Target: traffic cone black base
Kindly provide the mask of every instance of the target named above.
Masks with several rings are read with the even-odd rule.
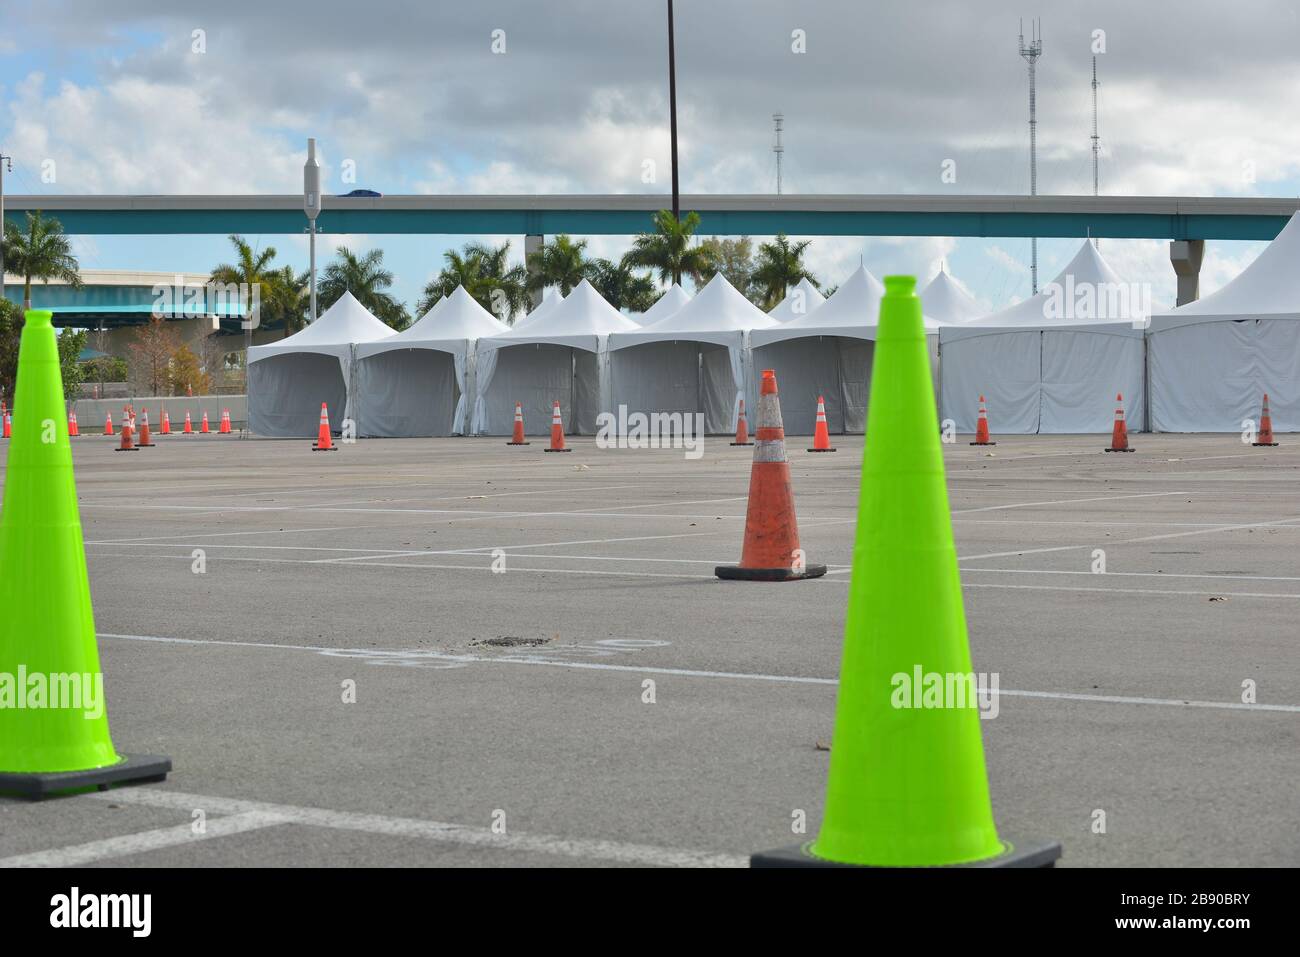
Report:
[[[816,448],[809,448],[805,450],[808,452],[825,453],[829,453],[839,451],[835,448],[824,448],[820,449]]]
[[[337,446],[332,445],[328,448],[322,447],[314,443],[310,450],[314,451],[336,451],[338,450]]]
[[[1280,444],[1277,442],[1252,442],[1252,447],[1276,447]]]
[[[0,793],[14,794],[33,800],[39,800],[58,795],[94,788],[105,790],[114,785],[153,783],[165,780],[172,767],[171,759],[163,756],[123,754],[120,762],[105,767],[74,771],[58,772],[0,773]]]
[[[808,564],[800,571],[795,571],[791,568],[746,568],[735,565],[715,566],[715,577],[726,580],[763,581],[788,581],[821,577],[827,573],[827,566],[819,564]]]
[[[733,441],[728,444],[733,447],[742,446],[752,446],[755,444],[751,441],[743,442],[737,442]]]
[[[567,447],[565,448],[547,448],[542,451],[546,452],[572,452],[572,449]]]
[[[508,446],[526,446],[532,444],[529,442],[518,442],[510,441],[504,444]]]
[[[1062,846],[1055,842],[1007,842],[1007,851],[993,858],[959,864],[949,865],[942,869],[1021,868],[1053,868],[1062,854]],[[750,868],[851,868],[864,866],[829,861],[813,856],[809,850],[813,841],[786,847],[751,855]],[[930,868],[900,868],[866,867],[863,869],[908,871],[923,870]]]
[[[994,446],[998,443],[994,441],[986,442],[981,442],[973,441],[968,444],[971,446]]]
[[[1133,448],[1114,448],[1108,447],[1103,449],[1103,451],[1108,453],[1113,452],[1132,452],[1137,451]]]

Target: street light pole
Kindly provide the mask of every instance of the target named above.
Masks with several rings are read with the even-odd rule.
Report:
[[[3,234],[4,228],[4,173],[7,165],[8,172],[12,172],[11,157],[0,153],[0,299],[4,299],[5,275]]]
[[[317,317],[317,293],[315,247],[316,243],[316,220],[321,208],[320,175],[320,166],[316,158],[316,138],[309,138],[307,159],[304,166],[304,208],[309,221],[309,238],[310,312],[310,321],[314,323]]]
[[[673,0],[667,0],[668,29],[669,73],[670,112],[671,165],[672,187],[672,212],[675,220],[680,220],[677,127],[675,70],[675,52]]]

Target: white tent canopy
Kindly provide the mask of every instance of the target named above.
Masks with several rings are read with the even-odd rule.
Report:
[[[974,298],[963,288],[942,267],[935,277],[919,292],[925,314],[943,323],[961,323],[981,317],[982,310]]]
[[[248,349],[248,400],[250,429],[259,434],[277,437],[301,437],[317,435],[321,402],[327,403],[336,431],[344,418],[352,418],[354,345],[393,337],[395,331],[366,310],[348,291],[304,330],[277,342]]]
[[[696,296],[671,315],[633,332],[611,334],[609,338],[611,394],[610,411],[625,404],[630,412],[703,413],[705,432],[722,433],[734,431],[740,399],[752,388],[747,370],[746,331],[778,325],[742,295],[719,272]]]
[[[802,318],[826,301],[826,297],[805,277],[801,279],[787,294],[785,298],[768,313],[769,317],[778,322],[786,322]]]
[[[556,292],[550,295],[544,295],[543,301],[513,324],[512,329],[517,330],[525,327],[529,324],[542,318],[565,298],[562,294]]]
[[[1240,431],[1245,420],[1258,421],[1262,394],[1268,392],[1275,431],[1300,430],[1300,213],[1296,213],[1264,252],[1227,285],[1202,299],[1152,316],[1149,339],[1153,429],[1161,432]]]
[[[359,344],[356,348],[358,399],[358,432],[364,436],[398,437],[463,434],[473,373],[472,344],[481,337],[501,334],[509,328],[490,314],[460,286],[448,297],[441,299],[419,320],[403,332],[376,342]]]
[[[862,265],[828,299],[807,314],[769,329],[757,330],[750,337],[755,366],[775,369],[786,431],[799,434],[813,431],[818,399],[824,397],[828,426],[832,432],[863,432],[880,304],[885,286]],[[933,331],[933,322],[927,321],[927,331]]]
[[[1123,393],[1128,421],[1136,424],[1145,421],[1145,307],[1137,285],[1126,282],[1104,261],[1091,241],[1085,241],[1068,266],[1036,295],[987,316],[943,328],[941,332],[942,368],[941,408],[943,416],[954,420],[959,431],[975,431],[980,394],[986,396],[991,431],[1010,434],[1109,432],[1113,426],[1115,394]]]
[[[674,314],[691,300],[691,296],[683,290],[679,284],[673,283],[665,293],[647,310],[642,314],[630,316],[633,320],[643,327],[662,320]]]
[[[479,339],[476,350],[478,382],[472,430],[477,433],[510,434],[516,401],[523,404],[525,425],[531,435],[549,432],[553,400],[560,399],[562,416],[569,431],[590,435],[596,431],[596,417],[605,406],[607,372],[604,339],[611,333],[638,330],[638,325],[611,307],[585,278],[568,296],[536,318],[497,335]]]

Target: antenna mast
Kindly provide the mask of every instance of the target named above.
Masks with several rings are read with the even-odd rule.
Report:
[[[783,114],[779,112],[773,115],[775,138],[773,149],[776,160],[776,193],[779,197],[782,193],[782,168],[784,148],[782,144]]]
[[[1041,20],[1036,20],[1031,23],[1031,42],[1026,45],[1023,33],[1023,19],[1020,26],[1019,53],[1028,63],[1029,83],[1030,172],[1030,196],[1037,196],[1036,177],[1036,63],[1042,53]],[[1038,291],[1037,270],[1037,237],[1031,239],[1031,272],[1032,290],[1035,295]]]
[[[1094,196],[1099,196],[1099,144],[1097,94],[1098,87],[1097,72],[1097,58],[1095,53],[1092,58],[1092,130],[1091,141]],[[1095,247],[1099,249],[1099,240],[1094,240]]]

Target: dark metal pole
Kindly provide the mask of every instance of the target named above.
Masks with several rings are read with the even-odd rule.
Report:
[[[669,80],[670,104],[671,171],[672,175],[672,211],[675,219],[680,221],[677,134],[676,90],[675,77],[675,50],[673,16],[673,0],[667,0],[668,18]]]

